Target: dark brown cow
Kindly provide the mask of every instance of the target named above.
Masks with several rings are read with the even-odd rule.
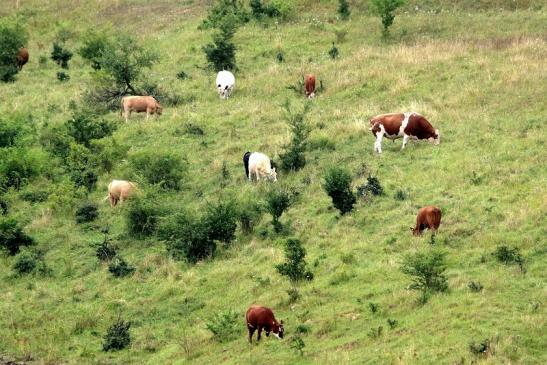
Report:
[[[16,62],[18,70],[21,70],[24,65],[28,62],[29,58],[29,53],[27,49],[25,48],[21,48],[18,52],[16,59]]]
[[[316,79],[314,75],[310,74],[305,76],[305,93],[307,98],[313,98],[315,95]]]
[[[146,112],[146,119],[148,120],[150,114],[162,115],[162,108],[158,102],[154,97],[150,96],[124,96],[121,101],[121,113],[123,113],[126,123],[130,116],[133,111],[140,113],[141,112]]]
[[[427,228],[431,230],[434,234],[440,226],[441,218],[441,211],[438,207],[434,206],[426,206],[419,209],[416,221],[416,225],[414,228],[410,228],[414,235],[421,235],[423,231]]]
[[[403,150],[410,139],[419,140],[428,140],[436,145],[440,144],[440,133],[438,129],[434,129],[427,119],[418,113],[411,112],[409,113],[402,113],[384,114],[376,116],[370,119],[370,129],[376,138],[374,148],[378,153],[382,153],[381,146],[382,138],[385,137],[393,140],[403,137],[403,143],[402,148]]]
[[[255,331],[258,330],[257,341],[261,340],[261,333],[264,328],[267,337],[272,332],[278,338],[283,338],[284,330],[283,321],[278,322],[275,317],[271,309],[263,306],[251,305],[246,313],[246,322],[249,334],[249,342],[252,342],[252,337]]]

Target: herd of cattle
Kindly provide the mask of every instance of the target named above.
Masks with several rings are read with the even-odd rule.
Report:
[[[434,128],[424,116],[413,112],[395,113],[377,115],[370,119],[370,130],[375,138],[374,148],[375,152],[382,153],[382,141],[384,137],[392,140],[403,138],[402,149],[404,149],[409,140],[427,140],[437,145],[441,142],[439,130]],[[277,321],[271,308],[253,305],[246,311],[246,322],[250,342],[255,331],[259,331],[256,339],[260,340],[263,329],[268,337],[272,333],[278,338],[283,338],[283,321]],[[262,178],[273,182],[277,181],[276,167],[273,161],[266,155],[260,152],[244,152],[243,161],[246,176],[251,182],[254,176],[258,182]],[[146,113],[146,120],[152,114],[161,115],[163,110],[158,101],[153,96],[126,96],[121,99],[121,113],[127,123],[132,112]],[[413,235],[420,235],[426,228],[434,232],[438,229],[441,221],[441,210],[434,206],[425,206],[418,211],[415,228],[411,228]],[[108,197],[111,207],[115,207],[118,203],[127,200],[137,189],[136,183],[124,180],[112,180],[108,186]],[[220,71],[216,78],[216,85],[218,93],[221,99],[227,99],[233,91],[235,86],[235,77],[230,71]],[[316,76],[311,74],[304,78],[305,97],[310,98],[315,97],[316,85]],[[16,60],[16,66],[20,69],[29,61],[29,51],[25,48],[21,48],[18,53]]]

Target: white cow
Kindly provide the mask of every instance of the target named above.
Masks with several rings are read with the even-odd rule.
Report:
[[[112,180],[108,186],[108,195],[107,197],[110,201],[111,207],[116,206],[118,202],[122,202],[128,199],[131,194],[133,194],[136,189],[136,184],[132,182],[124,180]]]
[[[256,176],[257,182],[262,176],[272,181],[277,182],[277,177],[276,168],[272,166],[272,162],[269,157],[262,153],[258,152],[246,152],[243,159],[246,173],[249,180],[252,180],[252,175]]]
[[[235,77],[231,72],[227,71],[220,71],[217,75],[216,80],[216,84],[220,98],[227,99],[230,95],[235,85]]]

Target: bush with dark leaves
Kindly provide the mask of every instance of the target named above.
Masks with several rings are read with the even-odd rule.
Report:
[[[121,256],[115,256],[111,261],[108,266],[108,268],[109,272],[113,274],[115,277],[124,277],[132,274],[135,270],[135,268],[124,260]]]
[[[356,201],[355,196],[351,189],[351,176],[348,171],[340,167],[331,167],[326,173],[323,187],[332,200],[333,205],[339,210],[342,215],[351,211]]]
[[[216,204],[209,204],[204,219],[204,223],[206,226],[209,233],[209,237],[213,240],[220,241],[229,244],[235,237],[235,231],[237,227],[236,221],[237,219],[237,210],[233,201],[221,201]]]
[[[11,255],[17,254],[22,246],[29,246],[34,244],[34,240],[24,232],[18,221],[16,219],[8,217],[0,217],[0,247],[6,250]]]
[[[91,222],[98,218],[99,213],[97,204],[90,202],[86,202],[79,206],[76,212],[76,222],[79,224]]]
[[[137,238],[141,238],[153,235],[156,231],[158,224],[158,219],[160,215],[160,209],[153,203],[153,199],[141,198],[136,197],[130,201],[126,216],[127,228],[130,235]]]
[[[312,272],[307,269],[307,265],[305,259],[306,251],[299,240],[290,238],[285,243],[285,256],[286,260],[284,263],[276,265],[275,267],[280,274],[288,277],[291,281],[295,282],[303,280],[312,280],[314,276]]]
[[[131,323],[118,318],[116,322],[110,326],[106,335],[105,336],[103,346],[103,351],[121,350],[127,347],[131,344],[131,339],[129,330],[131,325]]]

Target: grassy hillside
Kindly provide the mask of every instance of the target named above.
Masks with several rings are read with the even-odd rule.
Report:
[[[0,251],[0,362],[12,360],[33,364],[261,364],[384,364],[541,364],[547,362],[546,309],[547,178],[545,138],[547,80],[546,10],[541,1],[441,1],[411,2],[398,13],[389,39],[382,41],[380,22],[363,2],[354,2],[349,22],[336,19],[336,1],[295,1],[296,9],[287,21],[248,22],[235,33],[238,67],[235,92],[228,101],[219,100],[214,87],[215,72],[206,69],[202,46],[211,40],[211,31],[198,30],[210,1],[70,1],[21,1],[9,0],[10,6],[0,8],[0,15],[22,14],[27,22],[31,58],[14,83],[0,84],[0,110],[2,118],[28,117],[28,129],[18,146],[35,153],[43,171],[19,190],[9,189],[2,196],[9,204],[9,216],[18,219],[36,242],[51,273],[17,276],[12,268],[17,258]],[[103,27],[130,33],[161,57],[147,76],[184,101],[176,107],[166,107],[162,116],[145,121],[143,115],[134,115],[126,125],[115,111],[104,117],[118,125],[111,139],[129,146],[128,157],[142,151],[171,152],[188,160],[181,191],[162,191],[140,180],[138,185],[162,206],[161,223],[182,208],[198,217],[207,204],[230,198],[261,197],[270,185],[246,183],[241,162],[244,151],[262,151],[277,160],[289,138],[281,104],[288,98],[298,110],[306,100],[287,87],[296,84],[303,73],[315,73],[325,87],[313,101],[307,120],[313,128],[307,166],[296,173],[279,173],[279,183],[299,192],[298,200],[281,218],[288,232],[274,233],[267,213],[251,235],[238,231],[230,248],[220,248],[215,257],[196,264],[173,260],[157,236],[137,240],[128,234],[126,226],[127,203],[113,209],[103,200],[109,180],[136,177],[126,156],[117,161],[110,173],[101,173],[96,189],[87,196],[66,179],[59,160],[43,148],[43,132],[68,120],[92,79],[92,69],[76,54],[71,62],[68,83],[56,81],[57,66],[50,60],[39,62],[40,56],[49,57],[52,41],[60,27],[71,31],[67,46],[76,53],[82,35],[89,27]],[[384,141],[382,156],[375,154],[367,120],[375,114],[413,110],[426,116],[441,133],[441,144],[411,143],[401,152],[401,141]],[[424,306],[417,302],[418,293],[407,289],[412,280],[399,269],[406,254],[437,250],[446,252],[449,291],[434,295]],[[354,187],[363,184],[370,173],[379,178],[386,194],[359,201],[354,211],[341,217],[322,188],[324,172],[334,165],[346,167],[354,176]],[[301,297],[292,303],[286,291],[293,286],[273,268],[283,261],[283,242],[290,236],[302,240],[314,280],[296,285]],[[285,321],[286,339],[264,338],[258,346],[247,344],[244,312],[253,302],[273,307],[276,317]],[[96,259],[94,244],[102,242],[104,227],[136,271],[132,276],[117,279]],[[417,239],[409,233],[419,206],[435,204],[443,210],[443,222],[432,246],[429,233]],[[132,347],[118,352],[102,352],[103,335],[118,316],[131,322]],[[215,315],[230,310],[239,314],[239,335],[219,343],[205,327]],[[85,199],[101,204],[98,221],[85,225],[75,223],[74,210]],[[525,270],[498,262],[492,254],[501,245],[518,248],[524,259]],[[346,31],[345,40],[337,42],[340,57],[334,61],[327,55],[337,32]],[[490,350],[482,356],[471,353],[468,343],[490,340]],[[299,327],[305,345],[302,356],[291,345]],[[45,201],[33,203],[23,197],[35,191],[47,192]],[[190,123],[202,128],[204,136],[188,134],[185,128]],[[470,281],[480,282],[485,288],[477,293],[467,288]],[[189,73],[190,79],[178,80],[178,71]],[[281,50],[286,61],[278,63],[275,55]],[[403,201],[394,197],[399,189],[407,196]],[[223,179],[223,163],[230,175]],[[386,320],[397,320],[393,329]]]

